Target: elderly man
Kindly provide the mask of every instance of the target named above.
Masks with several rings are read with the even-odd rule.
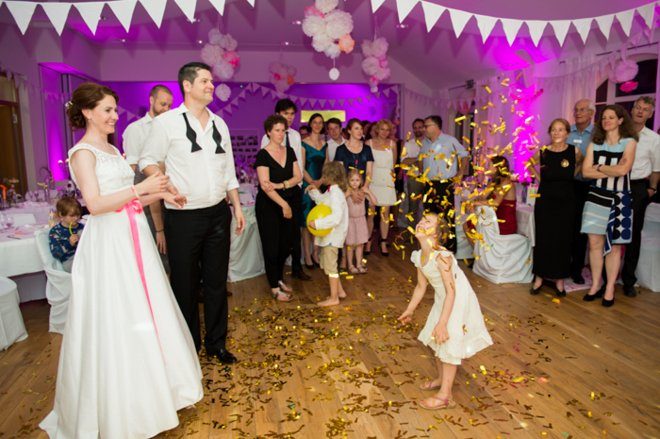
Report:
[[[641,231],[643,227],[646,208],[651,197],[655,196],[660,178],[660,136],[652,130],[646,127],[646,123],[652,116],[654,112],[655,101],[653,97],[645,96],[636,99],[631,113],[634,129],[640,135],[630,176],[633,214],[632,242],[626,246],[622,275],[624,294],[632,298],[638,294],[634,287],[637,279],[635,273],[639,258],[641,239]]]
[[[589,188],[589,181],[584,179],[580,173],[575,177],[574,186],[576,203],[571,270],[571,276],[574,282],[578,284],[584,284],[584,279],[582,276],[586,252],[587,240],[587,235],[580,233],[582,218],[582,213]],[[587,148],[590,143],[593,130],[593,119],[595,112],[595,106],[589,99],[581,99],[575,103],[573,112],[575,124],[571,126],[571,131],[566,143],[573,145],[581,151],[583,157],[586,156],[586,152]]]

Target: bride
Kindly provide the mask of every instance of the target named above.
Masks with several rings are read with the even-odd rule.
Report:
[[[202,399],[201,371],[192,339],[172,292],[141,207],[161,199],[182,206],[186,199],[166,192],[167,176],[153,176],[132,187],[134,172],[115,147],[108,143],[108,135],[115,132],[118,96],[111,89],[94,83],[83,83],[75,90],[66,111],[73,129],[85,129],[84,137],[68,152],[71,174],[81,191],[90,215],[79,243],[72,270],[73,291],[69,303],[69,312],[60,353],[54,409],[39,425],[53,438],[147,438],[179,425],[177,411]]]

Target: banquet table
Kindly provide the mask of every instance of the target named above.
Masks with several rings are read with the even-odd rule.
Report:
[[[26,225],[7,231],[0,231],[0,276],[11,277],[17,284],[21,303],[45,298],[46,279],[41,259],[38,253],[34,232],[41,228],[47,227],[46,223],[35,225]],[[4,213],[9,212],[5,209]]]
[[[6,215],[25,214],[30,214],[34,215],[37,224],[47,224],[49,220],[49,215],[52,205],[52,204],[45,202],[24,202],[18,206],[3,210],[0,212]]]
[[[236,220],[232,217],[231,230],[231,244],[228,277],[228,282],[236,282],[258,276],[265,273],[264,261],[259,233],[257,225],[254,204],[250,205],[243,205],[242,209],[245,219],[245,228],[240,236],[236,234]]]

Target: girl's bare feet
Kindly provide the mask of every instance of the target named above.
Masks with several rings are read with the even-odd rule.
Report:
[[[325,300],[317,303],[317,306],[324,307],[333,306],[340,305],[339,298],[336,298],[334,299],[330,297]]]
[[[420,390],[437,390],[441,388],[442,380],[441,378],[437,378],[437,379],[426,381],[422,384],[419,387]]]
[[[451,396],[442,396],[438,394],[419,401],[418,404],[421,407],[428,410],[439,410],[451,408],[455,407],[456,403],[451,399]]]

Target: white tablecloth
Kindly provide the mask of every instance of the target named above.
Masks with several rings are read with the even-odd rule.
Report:
[[[37,224],[47,224],[49,220],[49,215],[51,207],[50,203],[42,202],[25,202],[20,205],[20,207],[13,207],[9,209],[3,210],[2,213],[6,215],[21,214],[34,214]]]
[[[660,292],[660,204],[656,203],[652,203],[647,208],[641,238],[640,255],[636,271],[636,275],[639,284],[655,292]]]
[[[534,208],[535,207],[527,204],[517,204],[516,209],[517,233],[526,236],[530,241],[533,248],[535,245],[535,229]]]
[[[11,232],[4,231],[0,233],[0,276],[11,277],[17,284],[21,302],[44,299],[45,295],[46,280],[41,259],[39,256],[33,232],[36,230],[47,226],[43,225],[22,226]]]
[[[235,282],[258,276],[265,273],[264,262],[259,233],[256,219],[254,206],[243,206],[242,210],[246,221],[245,231],[239,236],[235,234],[236,222],[232,218],[231,233],[231,245],[228,278],[228,282]]]

